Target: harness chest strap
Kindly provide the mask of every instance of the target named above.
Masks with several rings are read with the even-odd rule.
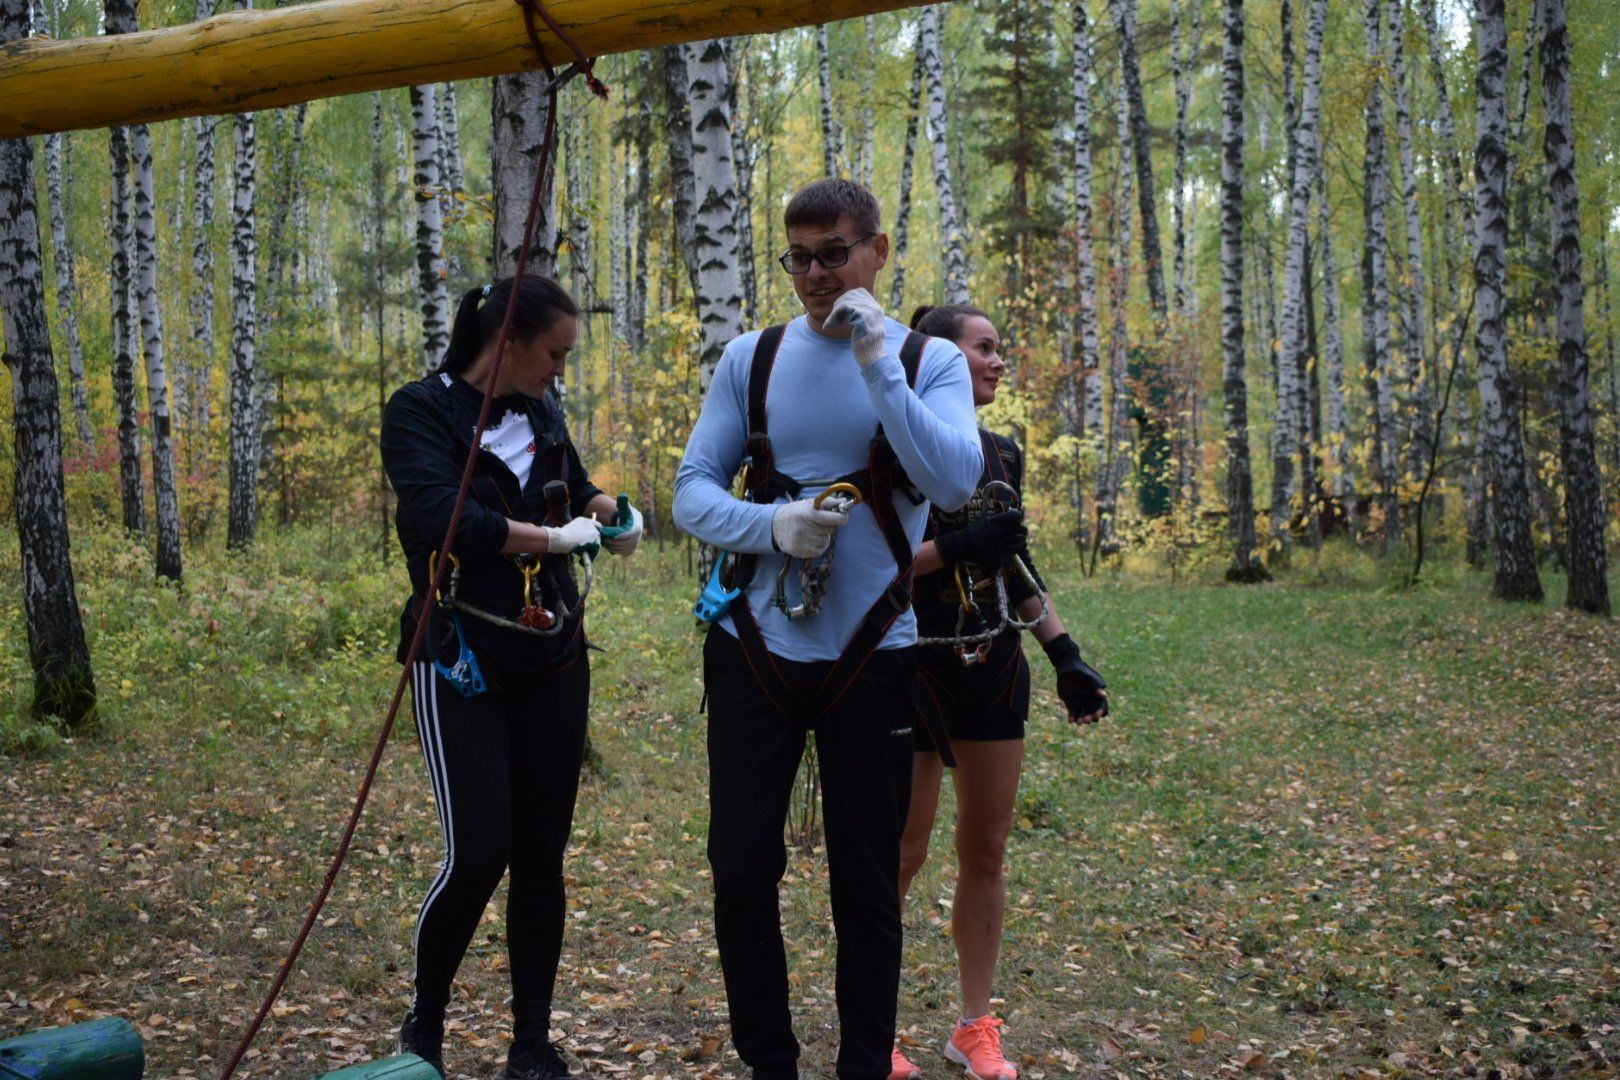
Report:
[[[744,595],[738,597],[730,609],[740,646],[758,684],[779,711],[808,725],[833,708],[858,677],[895,622],[911,606],[913,551],[894,504],[895,494],[911,486],[880,427],[869,445],[869,458],[866,470],[841,479],[861,487],[865,505],[871,509],[896,565],[896,575],[867,611],[814,696],[807,700],[792,691],[777,666]],[[786,327],[776,325],[762,332],[755,349],[748,384],[748,465],[744,483],[748,500],[767,505],[782,495],[795,496],[802,485],[775,470],[767,426],[766,398],[770,376]],[[912,331],[903,344],[900,353],[908,385],[914,388],[927,337]],[[737,583],[746,585],[758,560],[750,555],[739,561]]]

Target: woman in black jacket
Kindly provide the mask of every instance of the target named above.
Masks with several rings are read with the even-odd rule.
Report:
[[[524,278],[467,499],[451,547],[452,568],[438,597],[428,597],[432,559],[445,537],[483,396],[489,387],[497,339],[512,290],[511,278],[468,291],[460,302],[448,350],[438,371],[398,389],[385,410],[381,436],[383,462],[398,498],[396,523],[413,591],[402,618],[399,658],[403,662],[419,618],[428,619],[423,648],[412,673],[415,719],[445,843],[445,857],[420,910],[416,929],[414,997],[400,1034],[401,1050],[419,1054],[441,1070],[444,1014],[453,977],[502,874],[510,869],[507,921],[515,1028],[504,1078],[532,1080],[570,1075],[547,1033],[565,916],[562,859],[571,824],[586,734],[590,675],[572,553],[595,544],[627,556],[639,542],[642,518],[632,508],[626,528],[600,532],[617,518],[615,502],[592,484],[568,435],[553,388],[577,339],[579,309],[552,279]]]
[[[997,579],[1001,579],[1008,611],[1033,631],[1055,668],[1058,692],[1072,723],[1088,724],[1108,714],[1103,678],[1081,660],[1079,648],[1065,631],[1030,560],[1021,508],[1023,455],[1012,439],[980,428],[986,467],[974,496],[957,512],[932,511],[915,564],[915,608],[920,639],[956,638],[962,645],[918,643],[917,658],[920,689],[911,803],[901,845],[901,900],[925,861],[944,773],[943,752],[935,737],[945,738],[955,760],[957,882],[951,910],[963,1009],[943,1048],[947,1057],[981,1080],[1016,1080],[1018,1073],[1001,1050],[1001,1021],[989,1011],[1005,900],[1004,861],[1022,763],[1024,731],[1030,703],[1030,675],[1016,626],[1000,624]],[[1004,369],[996,327],[980,309],[963,304],[918,309],[911,324],[919,332],[953,341],[967,358],[976,407],[992,403]],[[916,1080],[921,1071],[897,1047],[893,1050],[890,1080]],[[1013,561],[1020,559],[1030,572],[1027,579]]]

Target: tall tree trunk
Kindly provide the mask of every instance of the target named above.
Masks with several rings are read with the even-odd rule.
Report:
[[[840,160],[843,155],[841,134],[834,113],[832,97],[832,77],[827,25],[819,24],[816,28],[816,39],[820,95],[820,103],[824,166],[824,175],[831,177],[840,176]]]
[[[698,293],[696,247],[696,227],[697,199],[694,172],[693,118],[689,97],[690,82],[687,70],[687,52],[682,46],[676,45],[663,48],[664,79],[669,165],[676,244],[683,254],[684,267],[694,296]]]
[[[67,344],[70,385],[76,428],[81,449],[87,458],[95,455],[95,438],[90,416],[78,315],[79,300],[74,257],[68,230],[64,203],[71,184],[67,162],[68,134],[47,135],[44,141],[47,172],[47,186],[54,256],[58,315],[62,325]]]
[[[1289,220],[1285,268],[1279,377],[1278,435],[1274,442],[1274,471],[1272,527],[1274,539],[1286,544],[1295,498],[1304,494],[1303,518],[1308,531],[1319,518],[1310,503],[1311,489],[1294,483],[1296,458],[1303,469],[1310,455],[1308,414],[1299,407],[1305,404],[1309,363],[1304,330],[1304,307],[1308,283],[1307,254],[1310,194],[1318,168],[1318,140],[1321,97],[1321,59],[1327,0],[1311,0],[1307,21],[1302,101],[1292,136]],[[1285,425],[1284,394],[1289,422]]]
[[[548,101],[544,89],[547,79],[542,71],[495,77],[492,85],[492,182],[495,212],[494,276],[498,279],[513,276],[521,247],[530,198],[538,169],[548,120]],[[551,277],[555,274],[557,234],[555,195],[555,153],[548,163],[527,271]]]
[[[441,182],[446,195],[452,195],[464,191],[464,174],[459,135],[459,123],[457,109],[457,96],[454,82],[446,82],[438,85],[436,95],[440,118],[440,136]]]
[[[1191,0],[1188,6],[1172,0],[1172,74],[1175,94],[1176,112],[1174,139],[1174,176],[1172,190],[1172,211],[1174,238],[1174,311],[1184,319],[1190,316],[1194,298],[1189,289],[1187,276],[1188,246],[1186,216],[1188,117],[1201,37],[1202,0]],[[1187,6],[1191,8],[1191,32],[1183,30],[1184,13]]]
[[[1137,0],[1110,0],[1120,35],[1121,72],[1129,111],[1129,133],[1136,170],[1138,208],[1142,227],[1143,272],[1147,285],[1150,304],[1157,323],[1161,326],[1168,320],[1168,309],[1162,262],[1160,234],[1157,218],[1157,196],[1151,156],[1151,129],[1146,115],[1137,50]]]
[[[938,4],[922,8],[919,36],[919,46],[923,60],[928,106],[928,131],[931,141],[936,187],[940,203],[940,217],[945,303],[968,303],[968,275],[963,232],[953,185],[949,139],[950,132],[943,77],[943,63],[940,44],[941,16]]]
[[[1395,91],[1397,136],[1401,159],[1402,183],[1401,195],[1406,235],[1406,271],[1402,280],[1406,397],[1407,422],[1411,425],[1404,470],[1405,479],[1416,482],[1421,476],[1428,460],[1430,445],[1441,437],[1434,424],[1434,406],[1429,390],[1430,371],[1426,355],[1427,332],[1424,321],[1424,305],[1427,295],[1421,220],[1417,189],[1417,170],[1405,49],[1405,19],[1401,0],[1387,0],[1392,79]]]
[[[410,87],[413,140],[415,151],[414,198],[416,206],[416,242],[417,288],[422,319],[422,338],[421,367],[424,372],[432,372],[442,360],[449,342],[451,316],[444,261],[442,205],[439,198],[442,179],[440,175],[439,114],[435,84]]]
[[[137,318],[134,301],[133,230],[131,207],[129,128],[116,126],[108,130],[112,174],[111,189],[111,257],[110,278],[113,361],[112,383],[118,419],[120,492],[124,529],[137,537],[145,534],[145,500],[140,461],[141,453],[136,389],[134,330]],[[114,34],[131,32],[137,27],[133,0],[105,0],[105,33]]]
[[[1476,191],[1475,320],[1481,406],[1492,493],[1491,512],[1494,528],[1496,566],[1494,592],[1501,599],[1539,601],[1543,595],[1534,555],[1529,519],[1530,495],[1521,437],[1519,391],[1507,361],[1505,311],[1507,223],[1507,129],[1505,113],[1507,50],[1504,0],[1479,0],[1475,13],[1479,59],[1476,83],[1478,141],[1475,158]]]
[[[1090,86],[1093,69],[1091,33],[1084,0],[1073,0],[1072,91],[1074,137],[1073,150],[1073,178],[1077,299],[1075,332],[1071,343],[1073,376],[1079,400],[1075,455],[1091,450],[1089,446],[1082,450],[1081,443],[1102,437],[1103,399],[1099,347],[1099,322],[1093,218],[1092,108]],[[1083,536],[1087,526],[1083,516],[1078,479],[1078,460],[1071,464],[1077,480],[1073,485],[1075,509]]]
[[[1569,82],[1571,62],[1565,0],[1542,0],[1544,24],[1541,51],[1545,124],[1544,150],[1547,161],[1553,232],[1553,266],[1558,295],[1560,442],[1569,548],[1567,607],[1606,617],[1610,612],[1604,533],[1606,516],[1596,452],[1583,307],[1583,288],[1579,206]]]
[[[162,317],[158,294],[155,187],[149,129],[142,123],[130,128],[135,170],[135,213],[134,232],[137,264],[136,271],[140,321],[145,353],[148,408],[151,426],[152,473],[157,533],[156,568],[158,575],[179,583],[183,574],[177,490],[174,473],[171,422]]]
[[[701,330],[700,387],[706,392],[726,344],[743,332],[736,221],[736,183],[731,136],[732,71],[725,38],[681,45],[685,53],[692,146],[692,168],[695,198],[694,243],[691,253],[696,300]]]
[[[233,550],[244,550],[252,546],[258,522],[258,497],[261,429],[257,405],[257,260],[258,244],[255,207],[257,179],[256,116],[250,111],[235,115],[235,168],[233,202],[232,267],[232,353],[230,387],[229,521],[226,544]],[[235,0],[238,11],[251,7],[251,0]]]
[[[757,153],[748,134],[746,121],[739,108],[736,88],[744,67],[737,40],[727,43],[733,54],[732,80],[728,90],[728,110],[732,119],[731,128],[733,162],[737,188],[736,213],[736,227],[738,238],[738,261],[743,307],[743,325],[752,325],[757,321],[758,297],[753,222],[753,176]],[[755,104],[755,82],[751,72],[747,81],[749,89],[749,114],[758,113]]]
[[[1609,411],[1613,433],[1613,438],[1610,450],[1611,472],[1615,482],[1620,482],[1620,361],[1616,346],[1613,302],[1610,289],[1607,231],[1600,234],[1598,252],[1598,308],[1603,316]]]
[[[892,237],[892,277],[890,311],[903,312],[904,288],[909,224],[913,194],[913,180],[917,142],[921,117],[920,110],[924,70],[923,56],[920,38],[915,52],[908,104],[906,133],[902,161],[898,207]]]
[[[873,187],[875,167],[874,147],[875,127],[875,116],[872,94],[866,94],[862,103],[860,117],[861,123],[857,180],[870,191]],[[866,51],[865,62],[869,71],[876,72],[880,55],[876,42],[874,19],[870,14],[863,17]]]
[[[1383,519],[1382,536],[1387,543],[1400,539],[1398,468],[1396,461],[1395,421],[1390,370],[1387,216],[1389,198],[1381,81],[1383,60],[1381,0],[1367,0],[1365,14],[1366,55],[1374,74],[1369,81],[1366,105],[1366,151],[1364,161],[1364,240],[1362,264],[1363,302],[1363,350],[1367,392],[1373,415],[1372,462]]]
[[[186,394],[188,438],[187,445],[188,462],[206,461],[211,457],[208,431],[211,421],[215,325],[214,232],[216,172],[215,160],[217,119],[209,115],[194,118],[193,151],[196,156],[192,197],[192,277],[188,308],[193,354],[188,367],[189,383]],[[199,21],[214,15],[214,0],[196,0],[196,17]]]
[[[1355,525],[1354,477],[1351,454],[1352,439],[1344,362],[1344,352],[1338,271],[1333,250],[1331,208],[1327,195],[1325,164],[1319,160],[1317,172],[1319,207],[1318,245],[1322,270],[1323,322],[1322,364],[1325,370],[1327,393],[1327,437],[1328,491],[1348,521]]]
[[[1130,250],[1132,237],[1131,202],[1132,181],[1127,92],[1122,81],[1117,94],[1117,154],[1111,208],[1113,228],[1113,265],[1110,283],[1112,315],[1110,349],[1109,395],[1110,399],[1105,462],[1098,474],[1096,496],[1098,534],[1095,541],[1099,550],[1110,555],[1119,549],[1117,526],[1118,505],[1130,457],[1131,446],[1128,422],[1130,413],[1128,313],[1129,289],[1132,268]]]
[[[371,287],[371,304],[375,330],[377,430],[380,437],[391,380],[387,362],[386,321],[387,284],[385,262],[387,203],[385,194],[386,168],[382,152],[384,132],[384,95],[379,91],[373,95],[373,110],[371,148],[371,220],[367,238],[372,276]],[[394,545],[390,508],[392,490],[385,467],[379,455],[378,470],[379,549],[381,561],[386,565]]]
[[[1269,576],[1260,560],[1255,525],[1248,427],[1243,332],[1243,233],[1244,137],[1243,0],[1223,0],[1222,160],[1221,167],[1222,362],[1227,478],[1226,492],[1229,532],[1235,558],[1225,577],[1238,583],[1264,580]]]
[[[45,289],[32,146],[27,138],[0,140],[0,310],[5,342],[3,360],[12,377],[15,504],[24,606],[34,690],[31,712],[36,718],[57,717],[70,729],[84,728],[95,720],[96,697],[92,670],[73,580],[63,472],[59,394],[45,311]],[[0,0],[0,44],[28,37],[30,22],[29,0]]]

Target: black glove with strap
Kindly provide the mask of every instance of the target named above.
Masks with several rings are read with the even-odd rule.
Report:
[[[1108,700],[1105,691],[1106,683],[1100,674],[1083,661],[1079,647],[1067,633],[1047,642],[1044,647],[1057,675],[1057,690],[1069,713],[1070,719],[1077,722],[1089,717],[1099,718],[1108,716]]]
[[[936,550],[945,563],[972,563],[988,569],[998,569],[1011,557],[1022,550],[1028,539],[1022,510],[1012,509],[975,519],[959,529],[935,537]]]

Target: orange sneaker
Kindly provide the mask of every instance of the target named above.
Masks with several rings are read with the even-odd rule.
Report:
[[[1001,1034],[1002,1020],[987,1014],[967,1024],[958,1024],[945,1048],[946,1058],[965,1067],[967,1075],[982,1080],[1017,1080],[1018,1070],[1004,1058],[1001,1047]]]
[[[921,1070],[905,1056],[897,1043],[891,1052],[891,1070],[888,1080],[921,1080]]]

